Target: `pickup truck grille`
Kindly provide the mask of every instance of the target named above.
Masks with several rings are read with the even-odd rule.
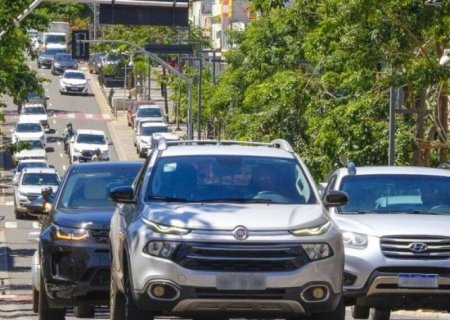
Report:
[[[174,262],[188,269],[206,271],[250,272],[275,272],[290,271],[298,269],[310,262],[308,257],[299,244],[275,244],[271,243],[259,244],[210,243],[196,243],[189,242],[180,244],[173,258]]]
[[[390,236],[381,238],[381,248],[384,256],[396,259],[426,259],[428,260],[433,259],[437,260],[450,258],[450,237],[421,236],[415,235],[410,236]]]

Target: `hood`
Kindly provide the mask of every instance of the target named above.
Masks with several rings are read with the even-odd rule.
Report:
[[[54,193],[57,191],[58,187],[59,186],[51,185],[22,185],[19,190],[21,191],[19,192],[25,193],[31,195],[40,195],[43,188],[51,187],[52,188]]]
[[[24,120],[38,120],[42,122],[43,121],[48,121],[48,116],[45,114],[23,114],[19,116],[21,117],[20,118]]]
[[[32,140],[41,139],[44,135],[44,133],[42,132],[37,132],[17,133],[17,132],[13,134],[20,140]]]
[[[439,235],[448,237],[450,232],[450,220],[448,214],[437,215],[415,214],[374,214],[346,215],[340,214],[335,216],[335,220],[341,230],[356,232],[378,237],[390,235],[430,235],[437,236]]]
[[[313,227],[324,223],[329,220],[321,205],[290,205],[268,204],[251,204],[197,203],[171,203],[173,204],[155,202],[151,202],[151,204],[147,205],[143,213],[144,217],[159,224],[168,225],[191,229],[216,230],[232,230],[237,226],[241,225],[250,230],[291,230],[300,228]]]
[[[87,83],[85,79],[71,79],[63,78],[65,79],[61,79],[61,83],[62,82],[66,84],[78,85],[82,85]]]
[[[153,133],[153,138],[156,139],[160,139],[162,137],[166,139],[167,140],[179,140],[179,137],[176,135],[172,133],[168,132],[161,132],[159,133]]]
[[[63,227],[92,229],[109,230],[110,222],[112,215],[114,211],[115,207],[109,208],[92,208],[70,209],[60,209],[56,211],[53,222],[57,225]]]
[[[45,159],[46,157],[46,151],[43,149],[31,149],[29,150],[23,150],[17,153],[16,154],[16,159],[17,157],[22,158],[28,158],[26,157],[35,158],[41,158]]]
[[[74,148],[75,148],[81,151],[94,151],[98,148],[99,148],[101,152],[109,151],[108,150],[108,145],[99,145],[85,144],[82,143],[78,144],[74,144]]]
[[[67,47],[67,45],[65,44],[55,43],[51,43],[47,42],[45,45],[46,48],[49,49],[64,49],[64,51]]]

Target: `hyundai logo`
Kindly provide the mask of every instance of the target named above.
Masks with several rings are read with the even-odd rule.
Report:
[[[244,240],[248,238],[249,234],[249,233],[248,229],[243,226],[239,226],[235,228],[232,233],[235,238],[235,239],[240,240]]]
[[[416,243],[412,243],[409,245],[409,249],[413,252],[417,253],[421,253],[427,251],[428,249],[428,245],[426,243],[418,242],[414,242]]]

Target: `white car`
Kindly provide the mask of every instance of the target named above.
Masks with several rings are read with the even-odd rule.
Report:
[[[43,188],[51,187],[55,193],[61,180],[59,173],[53,168],[25,168],[21,174],[15,190],[14,202],[15,208],[15,213],[16,219],[27,215],[26,205],[35,200],[40,196]]]
[[[22,141],[30,144],[29,148],[14,153],[12,158],[15,165],[16,165],[21,161],[29,159],[47,161],[47,156],[46,152],[45,147],[40,139],[31,139],[29,140],[20,140],[22,143]]]
[[[22,119],[22,121],[27,121],[31,120],[32,121],[39,120],[42,125],[46,131],[47,130],[50,129],[48,119],[48,115],[44,105],[40,104],[24,104],[21,109],[20,115],[20,119]]]
[[[160,122],[164,122],[164,115],[161,109],[158,105],[139,105],[136,111],[136,114],[134,118],[133,128],[136,128],[138,122],[143,120],[148,121]]]
[[[83,71],[70,69],[66,69],[60,78],[59,85],[59,90],[61,94],[67,94],[71,93],[88,95],[88,86],[86,77]]]
[[[99,130],[95,130],[79,129],[74,137],[70,140],[70,144],[69,153],[71,163],[78,162],[86,162],[91,161],[92,157],[95,153],[95,149],[100,149],[101,153],[100,158],[105,161],[109,161],[110,155],[108,140],[104,131]]]
[[[145,155],[151,147],[152,143],[152,137],[153,133],[159,132],[164,133],[169,133],[169,128],[167,124],[162,122],[144,122],[139,125],[136,129],[134,133],[134,142],[137,149],[137,153],[141,156]]]
[[[23,160],[19,161],[17,165],[13,171],[12,170],[13,175],[12,182],[13,184],[17,184],[21,173],[23,169],[28,168],[48,168],[49,166],[48,162],[46,160],[40,159],[25,159],[27,160]]]
[[[19,121],[16,124],[15,128],[11,129],[12,135],[11,140],[13,144],[19,141],[28,140],[33,140],[37,139],[41,140],[43,145],[46,146],[47,140],[44,128],[41,123],[39,119],[35,119],[25,118],[19,117]]]

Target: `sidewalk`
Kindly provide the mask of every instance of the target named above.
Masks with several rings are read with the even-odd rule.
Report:
[[[88,73],[86,73],[90,81],[91,90],[94,94],[101,111],[104,114],[108,114],[112,120],[111,120],[106,123],[116,150],[119,160],[140,160],[134,145],[133,134],[133,129],[127,125],[127,121],[126,110],[113,110],[108,102],[108,96],[110,88],[106,88],[100,85],[96,76]],[[151,82],[150,93],[152,100],[164,110],[164,98],[162,97],[160,87],[155,78],[152,75]],[[182,130],[177,131],[176,124],[168,124],[174,133],[181,137],[186,137],[186,124],[180,124],[180,129]],[[128,97],[128,92],[124,93],[122,88],[114,88],[115,92],[114,97]],[[169,100],[169,118],[173,119],[174,112],[173,103]]]

